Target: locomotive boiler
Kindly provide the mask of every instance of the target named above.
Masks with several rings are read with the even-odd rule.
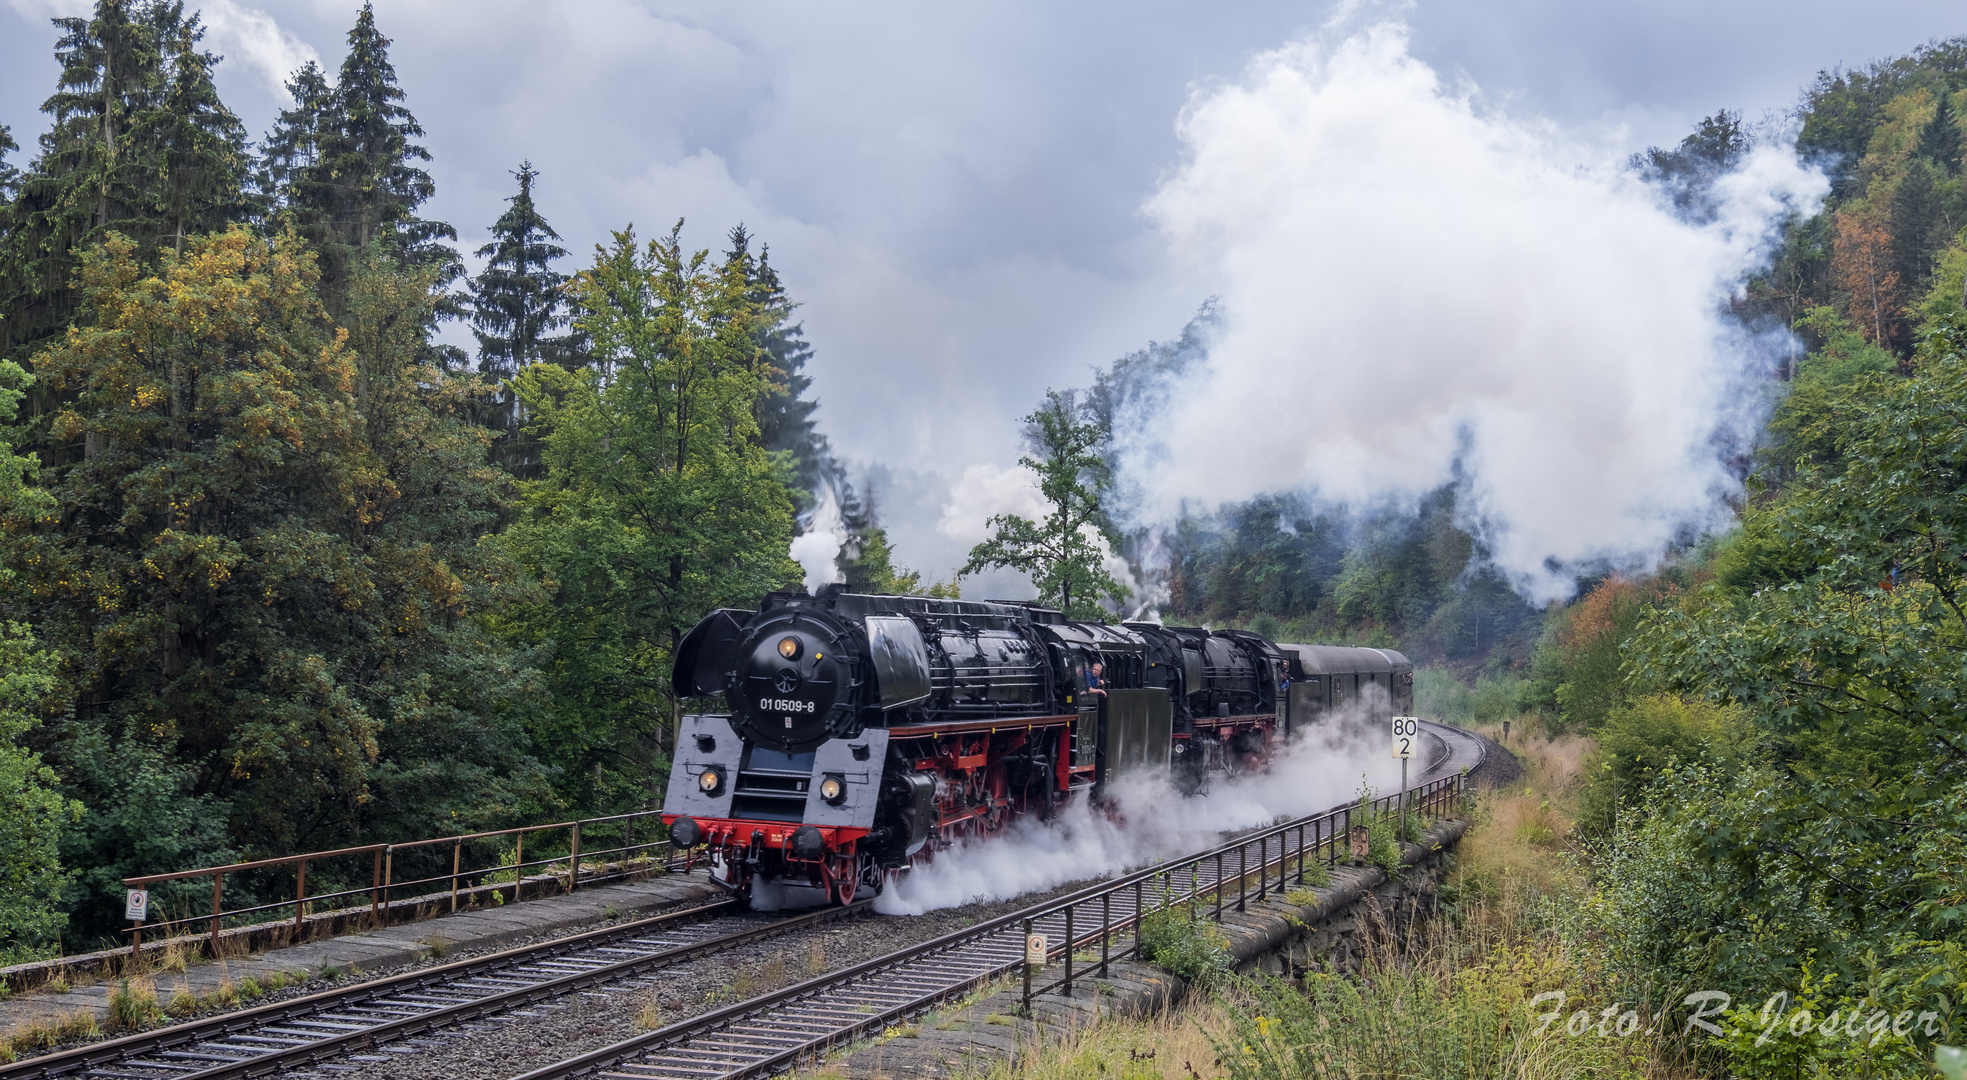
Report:
[[[1357,698],[1388,709],[1412,669],[1397,652],[1277,645],[1255,634],[1132,623],[1120,626],[1066,620],[1060,612],[1030,604],[855,594],[833,585],[816,594],[772,593],[755,609],[720,609],[704,619],[681,641],[671,673],[679,697],[723,698],[724,712],[685,715],[681,720],[663,813],[678,849],[706,848],[717,876],[743,898],[758,879],[813,886],[841,904],[882,887],[890,873],[954,844],[999,834],[1019,815],[1048,816],[1074,798],[1098,798],[1117,778],[1136,773],[1170,778],[1184,794],[1203,790],[1214,776],[1264,768],[1295,719],[1306,725]]]

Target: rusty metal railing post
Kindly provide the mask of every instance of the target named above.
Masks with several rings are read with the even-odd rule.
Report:
[[[213,879],[213,900],[208,951],[208,958],[214,961],[219,960],[219,934],[221,921],[220,916],[222,908],[221,896],[223,873],[216,873]]]
[[[451,910],[454,914],[458,908],[459,875],[462,841],[461,839],[454,842],[454,851],[451,898]]]
[[[580,867],[581,835],[581,823],[577,821],[573,825],[571,831],[571,849],[569,862],[570,868],[568,891],[571,893],[577,889]]]
[[[514,887],[512,899],[515,903],[520,901],[521,883],[523,879],[523,848],[524,832],[515,833],[515,842]]]
[[[1111,891],[1102,892],[1102,917],[1100,978],[1107,978],[1110,955],[1111,921],[1111,911],[1110,907]]]
[[[1032,919],[1028,918],[1023,922],[1025,941],[1025,959],[1023,965],[1023,987],[1022,1002],[1023,1008],[1028,1016],[1030,1009],[1032,992],[1031,987],[1033,965],[1030,958],[1031,948],[1030,942],[1034,923]]]
[[[298,863],[297,876],[297,887],[295,905],[294,940],[297,944],[301,940],[305,907],[304,901],[305,895],[305,872],[307,860],[303,859]]]
[[[132,935],[131,957],[128,963],[129,974],[133,976],[139,973],[139,967],[141,960],[141,950],[143,923],[139,919],[131,929]]]
[[[1142,936],[1145,916],[1145,911],[1143,899],[1143,883],[1138,879],[1134,884],[1135,916],[1134,920],[1135,938],[1133,952],[1136,960],[1145,960]]]
[[[373,863],[371,901],[371,922],[379,924],[381,913],[381,899],[383,864],[383,852],[381,848],[377,848],[373,854]]]
[[[1239,845],[1239,897],[1236,910],[1241,912],[1246,910],[1248,846],[1247,840]]]
[[[1061,996],[1072,997],[1074,939],[1073,926],[1073,907],[1069,904],[1064,911],[1065,928],[1064,937],[1064,973]]]
[[[393,883],[393,861],[394,845],[387,845],[384,850],[383,908],[386,914],[391,904],[391,887]]]

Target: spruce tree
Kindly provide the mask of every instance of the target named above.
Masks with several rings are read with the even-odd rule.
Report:
[[[803,325],[792,320],[797,308],[769,260],[769,246],[763,246],[757,256],[750,254],[751,236],[741,223],[730,231],[726,261],[748,281],[753,304],[761,314],[757,342],[770,369],[766,374],[770,390],[755,404],[755,415],[766,449],[791,454],[796,486],[806,495],[801,505],[810,507],[822,484],[830,480],[846,491],[844,471],[836,464],[824,435],[819,434],[812,416],[819,404],[806,396],[813,380],[804,370],[814,351],[803,335]]]
[[[244,212],[240,189],[245,165],[244,129],[218,98],[209,75],[218,58],[197,48],[205,32],[197,16],[185,17],[182,2],[99,1],[92,16],[53,19],[61,34],[55,55],[63,70],[56,91],[41,107],[54,121],[41,140],[41,153],[21,182],[5,257],[0,262],[0,301],[14,316],[0,330],[0,349],[11,350],[59,331],[75,312],[76,294],[69,286],[81,252],[115,231],[133,239],[139,259],[154,259],[162,247],[180,248],[183,236],[220,228]]]
[[[1963,136],[1953,110],[1946,86],[1942,84],[1939,91],[1939,99],[1933,118],[1921,128],[1916,153],[1934,162],[1949,176],[1958,177],[1962,172]]]
[[[10,208],[18,186],[19,175],[17,167],[7,160],[8,154],[19,149],[7,125],[0,123],[0,205],[0,214],[5,214]],[[0,234],[5,232],[5,219],[0,217]]]
[[[435,266],[441,269],[439,285],[447,284],[463,272],[455,251],[437,241],[457,238],[450,225],[417,217],[416,212],[434,193],[434,181],[417,163],[431,160],[427,150],[413,141],[425,133],[409,110],[388,55],[389,40],[377,30],[371,5],[365,3],[347,39],[349,48],[318,131],[318,158],[293,185],[289,197],[303,233],[322,254],[324,296],[332,312],[340,312],[350,277],[373,243],[382,244],[383,253],[407,266]]]
[[[41,107],[54,121],[40,141],[41,154],[21,183],[0,284],[0,303],[10,316],[0,327],[0,347],[11,353],[58,330],[72,314],[76,301],[66,286],[75,264],[71,251],[108,228],[126,226],[134,171],[127,156],[127,130],[155,83],[159,60],[154,41],[134,15],[131,0],[100,0],[92,17],[68,17],[51,20],[60,33],[55,55],[61,70],[56,91]]]
[[[262,141],[262,152],[256,177],[257,195],[261,213],[270,218],[289,205],[292,190],[318,162],[322,129],[331,107],[332,89],[318,64],[310,59],[284,84],[295,105],[280,112],[273,127]]]
[[[1890,201],[1890,224],[1893,264],[1906,295],[1917,296],[1923,294],[1930,280],[1935,255],[1951,240],[1953,231],[1948,227],[1930,166],[1916,158],[1909,162]]]
[[[196,17],[173,28],[165,43],[169,64],[160,104],[143,115],[133,133],[150,158],[157,207],[164,232],[158,243],[181,255],[188,235],[216,230],[247,217],[249,204],[244,190],[250,167],[244,126],[219,98],[211,72],[220,57],[195,47],[204,32]]]
[[[527,161],[513,174],[520,184],[517,194],[508,200],[509,208],[492,227],[493,240],[477,250],[476,255],[489,261],[472,283],[472,323],[479,345],[479,371],[504,380],[532,363],[553,362],[571,368],[579,366],[573,335],[552,333],[568,324],[562,292],[567,277],[552,269],[552,263],[568,253],[554,242],[561,239],[538,212],[532,198],[532,188],[538,174]]]

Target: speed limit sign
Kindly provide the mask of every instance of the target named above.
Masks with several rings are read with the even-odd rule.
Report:
[[[1419,731],[1419,721],[1417,717],[1407,716],[1396,716],[1391,718],[1391,741],[1392,757],[1404,760],[1416,757]]]

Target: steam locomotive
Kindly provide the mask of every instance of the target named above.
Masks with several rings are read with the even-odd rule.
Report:
[[[1412,664],[1391,650],[1279,644],[1247,631],[1078,622],[1036,604],[857,594],[829,585],[813,595],[774,592],[755,609],[714,610],[684,637],[674,658],[673,679],[679,697],[724,697],[727,713],[682,716],[663,814],[677,849],[707,848],[715,876],[745,900],[758,880],[816,887],[840,904],[882,888],[891,873],[956,844],[1002,833],[1018,815],[1049,816],[1074,798],[1098,798],[1122,776],[1158,773],[1186,795],[1202,791],[1216,777],[1264,769],[1283,740],[1342,711],[1375,719],[1411,711]]]

